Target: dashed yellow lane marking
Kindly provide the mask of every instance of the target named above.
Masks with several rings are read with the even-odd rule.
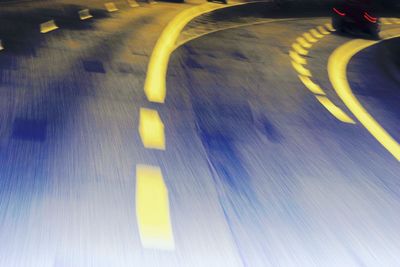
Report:
[[[301,45],[302,47],[307,48],[308,48],[308,49],[312,47],[312,44],[311,44],[302,37],[298,37],[297,39],[297,43]]]
[[[168,191],[164,181],[162,173],[159,167],[144,165],[138,165],[136,168],[136,215],[142,247],[153,249],[173,250],[175,246],[170,216]]]
[[[307,64],[307,60],[299,55],[298,53],[294,51],[290,51],[289,54],[293,61],[295,61],[295,62],[303,65]]]
[[[303,34],[304,38],[308,41],[306,42],[314,43],[318,41],[319,40],[315,38],[308,32],[307,32]]]
[[[128,5],[131,7],[139,7],[140,5],[134,0],[127,0]]]
[[[325,26],[330,32],[334,32],[335,30],[333,27],[331,23],[326,23]]]
[[[321,34],[315,29],[311,29],[310,32],[312,36],[319,39],[324,37],[325,36]]]
[[[299,54],[305,56],[309,55],[308,54],[308,50],[304,49],[302,46],[297,43],[294,43],[292,46],[292,47],[294,50],[295,51]]]
[[[352,119],[331,101],[325,96],[316,96],[317,100],[334,116],[339,120],[346,123],[355,124],[354,120]]]
[[[139,129],[139,133],[142,141],[145,147],[152,149],[165,150],[165,142],[164,125],[157,111],[152,109],[140,108]]]
[[[89,9],[82,9],[84,10],[80,10],[78,13],[81,21],[82,20],[86,20],[94,17],[90,14],[90,13]]]
[[[367,111],[361,104],[351,90],[347,77],[347,67],[349,62],[352,57],[362,50],[379,42],[380,41],[373,41],[357,39],[347,43],[336,49],[329,59],[328,68],[329,77],[336,92],[348,108],[361,123],[396,159],[400,161],[400,145]],[[390,37],[386,37],[386,39],[400,37],[400,30],[398,29],[391,31]],[[386,33],[381,34],[386,36]]]
[[[115,4],[114,2],[107,2],[109,3],[105,3],[104,5],[107,11],[110,12],[114,12],[118,11],[118,9]]]
[[[300,75],[310,77],[312,76],[310,71],[307,69],[302,65],[294,61],[291,62],[293,67]]]
[[[327,30],[327,29],[322,26],[318,26],[317,28],[320,33],[324,35],[327,35],[331,33]]]
[[[292,60],[291,62],[293,67],[298,74],[299,78],[306,88],[308,88],[314,95],[320,103],[322,105],[336,118],[341,121],[347,123],[355,124],[354,120],[347,115],[344,111],[337,106],[330,100],[326,96],[326,94],[322,88],[318,84],[314,83],[310,77],[312,76],[311,72],[303,65],[307,65],[307,60],[300,55],[307,55],[309,50],[305,49],[312,47],[311,43],[314,43],[325,36],[330,34],[330,32],[334,30],[330,23],[327,23],[323,26],[319,26],[303,34],[303,37],[299,37],[295,40],[298,41],[292,45],[293,50],[289,52],[289,55]]]
[[[304,85],[314,94],[319,95],[325,95],[325,93],[320,87],[320,86],[313,82],[309,77],[301,75],[298,75],[300,80],[301,80]]]
[[[55,30],[59,28],[58,27],[55,22],[54,20],[49,20],[51,21],[48,21],[44,23],[40,24],[40,32],[43,33],[47,33]]]

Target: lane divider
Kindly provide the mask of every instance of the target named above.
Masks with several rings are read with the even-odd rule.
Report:
[[[136,214],[141,243],[144,248],[153,249],[172,250],[175,248],[172,225],[169,210],[169,203],[167,186],[165,184],[161,170],[158,166],[154,166],[139,164],[136,168]],[[212,11],[230,6],[242,4],[242,3],[226,5],[222,6],[214,3],[208,3],[187,9],[182,12],[172,19],[163,31],[156,44],[153,50],[148,67],[144,89],[145,94],[149,102],[164,103],[166,95],[166,78],[168,62],[171,54],[176,47],[178,38],[185,25],[190,22],[193,18]],[[164,125],[157,111],[152,109],[141,108],[139,116],[139,134],[144,147],[148,149],[165,150],[166,146]]]
[[[376,41],[357,39],[347,43],[336,49],[330,57],[328,63],[328,72],[330,80],[336,92],[345,104],[353,114],[378,142],[384,147],[400,162],[400,144],[375,120],[361,104],[351,90],[347,77],[347,67],[352,57],[364,49],[365,49],[382,41]],[[400,29],[389,30],[382,33],[381,36],[384,36],[384,40],[400,37]]]
[[[82,20],[86,20],[94,17],[90,14],[90,13],[89,9],[85,9],[78,11],[78,13],[81,21]]]
[[[140,237],[143,248],[167,250],[173,250],[175,246],[170,216],[168,190],[165,184],[162,173],[160,168],[156,166],[142,165],[137,165],[136,170],[136,214]]]
[[[139,133],[144,146],[146,148],[162,150],[165,150],[165,141],[164,126],[162,121],[157,111],[152,109],[140,108],[139,129]]]
[[[311,48],[313,44],[317,42],[324,37],[330,34],[334,30],[331,24],[328,23],[322,26],[312,29],[296,39],[296,43],[292,45],[292,50],[289,51],[289,55],[291,59],[291,63],[293,67],[298,74],[300,80],[311,93],[313,93],[316,98],[321,105],[337,119],[345,123],[355,124],[354,120],[350,117],[341,109],[328,99],[325,92],[319,85],[312,81],[311,77],[312,77],[311,71],[304,66],[307,65],[307,60],[302,56],[307,56],[309,52],[307,49]]]
[[[43,33],[47,33],[55,30],[59,28],[58,27],[55,22],[54,20],[51,20],[40,24],[40,32]]]
[[[114,12],[118,11],[118,9],[114,2],[108,2],[104,4],[105,7],[108,12]]]

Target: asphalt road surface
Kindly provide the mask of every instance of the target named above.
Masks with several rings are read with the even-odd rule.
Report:
[[[331,33],[313,45],[305,57],[313,79],[325,90],[326,96],[356,123],[344,123],[331,114],[301,82],[289,54],[296,39],[308,30],[329,23],[329,18],[235,18],[222,22],[211,16],[195,19],[181,34],[179,46],[171,56],[167,76],[167,92],[164,104],[148,102],[143,90],[149,59],[157,40],[166,24],[181,11],[198,3],[177,4],[161,2],[154,4],[139,2],[139,7],[117,4],[119,11],[108,13],[99,2],[84,5],[60,3],[27,9],[13,7],[0,13],[0,36],[4,47],[0,56],[0,267],[25,267],[234,266],[400,266],[400,163],[357,120],[337,95],[329,80],[327,69],[328,60],[334,50],[354,38]],[[400,143],[398,97],[400,69],[387,48],[398,47],[398,38],[373,45],[352,57],[348,69],[349,84],[364,107]],[[174,245],[170,250],[145,247],[138,223],[136,167],[141,164],[160,166],[167,190]],[[165,150],[145,149],[138,131],[140,108],[150,108],[158,111],[165,127]],[[39,24],[54,19],[59,29],[41,35]],[[93,19],[80,21],[75,13],[83,8],[91,8]],[[383,26],[389,30],[400,26],[394,24]]]

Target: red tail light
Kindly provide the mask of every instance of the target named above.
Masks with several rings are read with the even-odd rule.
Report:
[[[364,18],[369,21],[373,23],[376,23],[377,22],[377,18],[375,17],[373,17],[366,12],[364,14]]]
[[[346,14],[342,12],[335,8],[333,8],[333,11],[337,13],[338,15],[342,16],[346,16]]]

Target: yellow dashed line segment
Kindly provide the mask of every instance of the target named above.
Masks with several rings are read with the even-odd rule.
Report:
[[[307,42],[311,43],[315,43],[319,40],[315,38],[309,33],[307,32],[303,34],[304,37]]]
[[[40,24],[40,32],[43,33],[47,33],[55,30],[59,28],[58,27],[55,22],[54,20],[49,20],[51,21],[48,21],[44,23]]]
[[[114,2],[107,2],[109,3],[105,3],[104,5],[107,11],[110,12],[114,12],[118,11],[118,9],[115,4]]]
[[[306,87],[307,88],[314,94],[319,95],[325,95],[325,92],[321,89],[319,85],[315,84],[310,78],[306,76],[298,75],[299,78]]]
[[[81,21],[82,20],[86,20],[94,17],[90,14],[90,13],[89,9],[82,9],[84,10],[80,10],[78,13]]]
[[[310,77],[312,76],[310,71],[307,69],[302,65],[294,61],[291,62],[293,67],[300,75]]]
[[[169,205],[168,191],[164,181],[162,173],[159,167],[144,165],[138,165],[136,168],[136,215],[141,241],[143,248],[167,250],[173,250],[175,246],[170,216]]]
[[[355,124],[354,120],[350,118],[347,114],[343,112],[343,110],[338,107],[331,101],[325,96],[316,96],[317,100],[335,117],[339,120],[345,123]]]
[[[297,41],[297,43],[301,45],[303,47],[308,49],[312,47],[312,44],[307,41],[302,37],[298,37],[296,41]]]
[[[157,111],[152,109],[140,108],[139,129],[139,133],[144,146],[145,147],[151,149],[165,150],[165,140],[164,125]]]
[[[309,52],[307,51],[309,50],[304,49],[300,44],[296,43],[295,42],[292,46],[293,50],[297,52],[299,54],[305,56],[307,56]]]
[[[294,61],[298,63],[303,65],[307,64],[307,60],[294,51],[290,51],[289,54],[289,55],[292,59]]]
[[[320,39],[324,37],[325,36],[320,33],[315,29],[311,29],[310,32],[313,37]]]

